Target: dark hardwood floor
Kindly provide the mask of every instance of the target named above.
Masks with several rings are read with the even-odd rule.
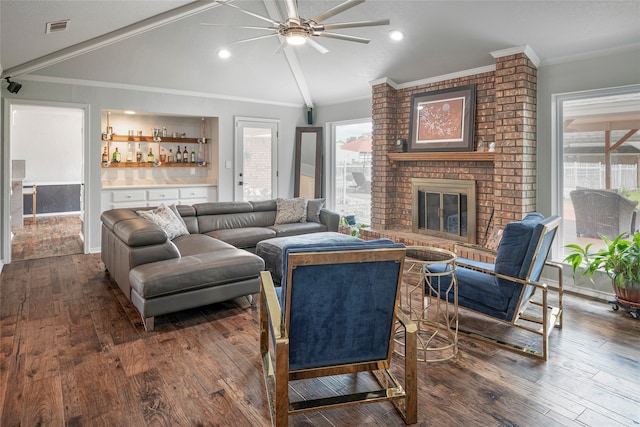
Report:
[[[98,253],[22,261],[5,265],[0,278],[0,398],[1,406],[0,426],[150,426],[265,426],[270,424],[260,365],[258,313],[244,298],[156,318],[156,331],[146,333],[137,312],[117,287],[107,280]],[[461,336],[459,357],[446,363],[419,364],[419,426],[637,426],[640,422],[640,322],[602,302],[567,295],[564,328],[551,333],[551,359],[545,363]],[[382,403],[289,417],[292,426],[404,425],[390,404]],[[336,389],[354,386],[353,377],[317,381],[312,387],[300,385],[293,394],[314,394],[318,388]]]
[[[60,215],[54,216],[25,217],[22,226],[15,226],[11,228],[13,235],[11,242],[12,261],[78,254],[82,254],[84,250],[81,236],[82,222],[79,215]]]

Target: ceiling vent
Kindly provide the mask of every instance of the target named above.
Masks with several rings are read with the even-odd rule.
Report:
[[[66,31],[68,30],[69,25],[70,21],[68,20],[62,20],[58,21],[50,22],[46,23],[46,27],[45,34],[52,33]]]

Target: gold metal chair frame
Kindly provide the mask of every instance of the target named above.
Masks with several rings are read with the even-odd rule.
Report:
[[[288,426],[288,415],[376,402],[390,401],[401,416],[406,424],[417,423],[417,383],[416,338],[417,327],[398,307],[402,274],[401,264],[395,302],[395,317],[405,328],[405,345],[407,357],[404,358],[404,388],[390,370],[390,365],[393,349],[394,328],[391,328],[389,351],[386,359],[359,363],[352,363],[312,369],[289,371],[289,343],[288,328],[290,303],[285,304],[285,316],[283,316],[270,273],[265,271],[261,273],[260,311],[260,346],[263,370],[272,423],[276,426]],[[316,378],[326,376],[356,373],[370,371],[381,388],[376,390],[341,395],[303,401],[291,402],[289,398],[289,381]],[[391,260],[404,264],[405,248],[391,248],[348,251],[309,252],[289,254],[287,272],[287,301],[289,301],[293,268],[302,265],[326,265],[345,263],[385,261]],[[273,342],[270,338],[269,333],[273,333]]]
[[[542,340],[542,347],[541,351],[521,345],[509,343],[471,331],[459,328],[458,332],[528,356],[539,358],[547,362],[549,355],[548,337],[554,328],[562,329],[563,301],[563,286],[562,265],[553,262],[545,261],[544,265],[557,271],[558,281],[558,288],[551,288],[546,284],[529,280],[536,259],[539,255],[542,242],[542,237],[538,241],[534,257],[525,279],[521,279],[496,273],[476,266],[461,262],[459,258],[455,261],[457,268],[461,267],[473,270],[521,284],[523,288],[518,303],[519,310],[510,321],[493,318],[492,319],[524,330],[540,336]],[[542,301],[538,302],[531,299],[523,303],[522,299],[527,285],[540,289],[542,294]],[[548,300],[549,289],[558,293],[558,307],[549,305]],[[532,316],[524,313],[530,304],[539,307],[541,311],[541,316]],[[546,226],[542,236],[551,231],[559,225],[561,219],[557,218]],[[476,251],[486,252],[495,256],[496,252],[480,247],[463,244],[458,244],[455,250],[460,246],[472,247]],[[540,327],[536,328],[520,323],[520,320],[540,325]],[[486,316],[486,314],[470,309],[464,309]]]

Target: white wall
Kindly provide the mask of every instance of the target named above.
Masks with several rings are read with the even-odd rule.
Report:
[[[279,171],[278,188],[278,196],[290,198],[293,194],[293,157],[296,126],[305,126],[304,106],[271,105],[267,103],[249,102],[129,89],[100,87],[47,82],[31,80],[27,77],[22,79],[23,86],[21,92],[11,97],[24,100],[48,101],[89,105],[89,130],[88,171],[85,182],[87,233],[90,251],[95,252],[100,251],[100,213],[101,171],[100,167],[101,151],[100,137],[101,131],[101,110],[127,110],[144,111],[165,114],[219,117],[219,161],[218,194],[219,200],[233,200],[233,170],[224,168],[226,160],[231,160],[233,165],[234,123],[234,116],[279,119],[280,125],[278,160]],[[5,165],[5,147],[3,142],[1,165]]]
[[[600,57],[540,67],[538,71],[537,114],[537,206],[539,211],[545,214],[558,213],[558,186],[556,180],[558,165],[562,160],[558,158],[553,126],[555,111],[553,100],[554,95],[640,84],[640,47],[636,49]],[[570,268],[566,265],[563,273],[565,288],[591,296],[607,299],[612,292],[610,279],[606,276],[594,277],[593,282],[584,276],[575,284]],[[559,248],[553,253],[560,253]]]
[[[552,131],[552,122],[554,111],[552,107],[552,96],[567,93],[631,85],[640,83],[640,47],[635,50],[594,58],[540,67],[538,71],[537,89],[537,202],[538,210],[546,215],[558,212],[556,200],[556,184],[553,179],[557,165],[556,148],[553,144]]]
[[[370,118],[372,115],[372,102],[371,97],[368,97],[345,103],[320,106],[314,108],[315,121],[313,126],[323,126],[329,122],[354,120],[359,119]],[[328,141],[329,135],[324,135],[326,141]]]
[[[42,106],[33,106],[19,105],[12,108],[11,117],[13,124],[11,131],[11,160],[25,160],[25,183],[50,184],[72,184],[83,183],[83,139],[82,135],[83,121],[83,111],[75,109],[66,109]]]

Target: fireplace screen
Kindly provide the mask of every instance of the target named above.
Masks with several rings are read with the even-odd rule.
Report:
[[[418,228],[453,234],[466,237],[468,229],[467,218],[467,195],[463,194],[448,194],[418,191]]]
[[[467,242],[475,243],[475,181],[465,181],[464,186],[459,185],[460,180],[427,180],[438,182],[426,184],[422,179],[420,183],[414,183],[413,191],[414,197],[414,205],[413,232],[428,234]]]

